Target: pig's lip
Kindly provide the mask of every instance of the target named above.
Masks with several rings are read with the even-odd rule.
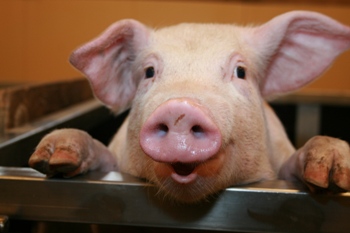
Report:
[[[191,183],[197,179],[197,173],[192,173],[188,175],[184,176],[178,174],[174,172],[174,173],[171,174],[171,178],[177,182],[177,183],[182,184],[187,184]]]

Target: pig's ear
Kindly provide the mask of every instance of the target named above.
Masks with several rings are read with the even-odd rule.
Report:
[[[341,53],[350,47],[350,28],[341,24],[334,20],[326,16],[313,12],[299,11],[295,11],[278,16],[265,24],[255,29],[249,40],[253,45],[254,49],[261,55],[260,59],[266,61],[265,66],[266,71],[265,75],[261,77],[260,84],[262,95],[266,98],[270,98],[274,96],[295,90],[307,84],[316,78],[329,67],[333,60]]]
[[[139,52],[148,44],[150,31],[142,24],[134,20],[124,20],[116,22],[112,25],[98,37],[79,48],[71,54],[70,63],[83,73],[88,79],[95,95],[101,102],[117,112],[121,112],[130,107],[133,98],[137,88],[138,81],[134,74],[132,67],[132,63]]]

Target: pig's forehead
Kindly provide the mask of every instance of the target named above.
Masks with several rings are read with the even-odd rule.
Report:
[[[241,38],[244,38],[245,28],[239,27],[234,25],[216,24],[202,24],[184,23],[186,24],[181,24],[156,30],[153,35],[153,42],[152,44],[155,50],[160,50],[163,52],[179,53],[183,52],[196,54],[200,54],[204,52],[211,53],[217,53],[222,54],[222,53],[235,51],[240,52],[244,52],[244,40]]]

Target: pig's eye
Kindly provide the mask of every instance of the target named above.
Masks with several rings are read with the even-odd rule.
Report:
[[[145,70],[145,76],[146,78],[150,78],[154,77],[155,73],[154,67],[147,67]]]
[[[235,76],[241,79],[245,79],[246,75],[246,73],[245,68],[241,66],[237,66],[235,69],[234,74]]]

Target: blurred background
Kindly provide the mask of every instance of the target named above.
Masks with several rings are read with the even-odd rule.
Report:
[[[170,1],[164,0],[131,0],[127,1],[115,0],[0,0],[0,84],[26,83],[67,80],[83,76],[68,64],[68,58],[72,50],[101,33],[105,28],[115,21],[125,18],[134,18],[152,27],[159,27],[182,22],[214,22],[218,23],[259,24],[264,22],[279,14],[292,10],[308,10],[317,11],[328,15],[345,24],[350,25],[350,0],[240,0],[211,0],[174,0]],[[332,68],[317,81],[310,85],[304,90],[328,90],[341,92],[350,90],[350,51],[340,56]]]

